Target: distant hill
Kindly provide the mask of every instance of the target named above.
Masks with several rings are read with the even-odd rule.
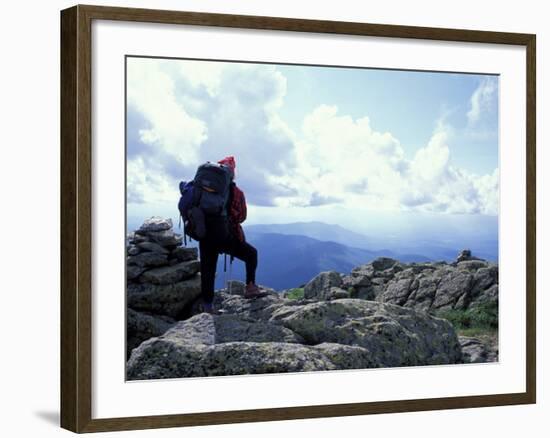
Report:
[[[405,262],[416,261],[422,257],[426,260],[439,260],[452,261],[462,249],[468,248],[477,256],[490,261],[498,261],[498,238],[491,239],[482,236],[477,228],[472,228],[472,235],[469,239],[462,230],[444,232],[440,229],[432,232],[430,227],[411,233],[402,233],[395,235],[378,234],[366,235],[349,230],[339,225],[314,221],[312,222],[300,222],[284,224],[266,224],[245,226],[245,232],[254,233],[274,233],[306,236],[318,240],[336,242],[347,246],[374,251],[378,254],[399,259]]]
[[[257,248],[259,255],[259,264],[257,274],[257,281],[279,290],[298,286],[305,283],[322,271],[333,270],[347,274],[355,266],[367,263],[380,256],[392,256],[404,261],[430,261],[424,256],[404,256],[400,257],[386,251],[372,251],[348,246],[335,242],[320,240],[301,235],[293,235],[252,231],[248,228],[247,237],[249,242]],[[244,263],[235,260],[232,278],[244,280]],[[221,256],[218,263],[218,275],[216,283],[217,288],[223,287],[223,256]]]
[[[498,262],[498,240],[473,238],[469,240],[455,233],[444,234],[438,233],[446,239],[431,238],[428,227],[424,232],[405,236],[367,236],[347,229],[342,226],[315,221],[278,224],[246,225],[244,228],[248,241],[259,250],[258,282],[269,285],[279,290],[299,286],[323,271],[334,270],[341,272],[349,272],[352,267],[372,261],[376,257],[384,256],[393,258],[405,263],[429,261],[453,261],[462,249],[470,248],[475,256],[488,260]],[[229,264],[224,275],[223,255],[219,257],[216,281],[216,288],[224,288],[224,278],[229,279]],[[244,263],[235,261],[231,279],[245,280]],[[138,218],[128,217],[128,231],[138,228],[141,223]],[[177,219],[173,219],[175,232],[180,232]],[[196,242],[188,242],[188,246],[196,246]]]

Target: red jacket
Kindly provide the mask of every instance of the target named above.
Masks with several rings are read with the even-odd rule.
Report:
[[[247,209],[245,197],[243,192],[233,183],[232,186],[232,191],[230,199],[229,216],[231,231],[237,238],[239,241],[244,242],[245,238],[244,232],[242,228],[241,223],[245,221],[247,216]]]

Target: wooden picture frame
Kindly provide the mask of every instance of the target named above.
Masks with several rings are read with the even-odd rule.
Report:
[[[536,403],[536,230],[536,159],[535,144],[536,80],[535,75],[536,35],[526,34],[343,22],[283,18],[88,6],[78,6],[61,11],[61,384],[61,427],[76,432],[90,432],[297,419],[508,405]],[[301,32],[394,38],[400,38],[522,46],[526,48],[526,156],[526,295],[526,391],[518,393],[324,405],[229,411],[92,419],[92,212],[92,97],[91,82],[92,60],[92,20],[105,20]]]

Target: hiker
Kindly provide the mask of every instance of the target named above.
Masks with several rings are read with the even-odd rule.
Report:
[[[201,269],[201,298],[204,311],[208,313],[213,313],[214,285],[218,256],[223,253],[244,261],[246,266],[246,275],[245,298],[255,298],[263,295],[256,284],[255,277],[257,265],[257,250],[247,242],[241,224],[246,219],[247,211],[245,198],[243,193],[234,182],[236,165],[234,157],[230,156],[217,162],[217,164],[209,163],[200,166],[193,182],[187,184],[193,184],[193,194],[195,201],[190,204],[200,204],[202,208],[179,209],[184,219],[188,218],[186,230],[187,234],[199,241],[199,245]],[[210,208],[210,198],[211,204],[220,203],[224,204],[219,209],[216,214],[211,214],[214,209]],[[183,199],[186,194],[179,184]],[[196,202],[199,196],[205,198]],[[223,179],[228,176],[227,182]],[[224,194],[225,189],[228,193]]]

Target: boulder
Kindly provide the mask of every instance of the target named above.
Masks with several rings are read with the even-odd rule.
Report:
[[[196,248],[178,246],[171,252],[171,256],[181,262],[193,260],[198,260],[198,249]]]
[[[392,367],[397,366],[445,364],[461,362],[462,354],[454,329],[448,321],[432,317],[425,313],[393,305],[356,299],[341,299],[333,301],[325,301],[299,306],[283,306],[275,311],[269,321],[281,324],[303,337],[308,344],[315,345],[327,342],[363,347],[369,351],[376,366]]]
[[[325,296],[325,299],[329,300],[333,300],[345,298],[350,298],[350,292],[344,289],[337,287],[331,287],[327,292]]]
[[[129,233],[127,236],[127,240],[128,244],[135,244],[133,245],[143,242],[148,241],[148,240],[146,236],[134,233]]]
[[[167,249],[156,243],[147,241],[145,242],[141,242],[137,244],[138,248],[145,251],[154,252],[167,255],[169,252]]]
[[[304,297],[307,299],[317,299],[322,300],[327,299],[328,296],[332,287],[341,287],[343,283],[342,279],[339,273],[334,271],[330,271],[326,272],[322,272],[305,285],[304,290]]]
[[[409,278],[405,278],[392,280],[388,283],[386,288],[384,292],[377,297],[377,301],[398,305],[404,305],[414,289],[418,288],[418,281],[413,278],[415,277]]]
[[[154,252],[143,252],[139,254],[134,256],[127,256],[127,265],[135,265],[141,267],[156,267],[165,265],[168,263],[168,259],[167,255]]]
[[[361,369],[378,367],[378,364],[373,359],[371,353],[365,348],[357,346],[353,346],[327,342],[314,346],[315,349],[323,353],[339,370],[352,369]]]
[[[137,279],[146,269],[146,268],[135,265],[127,265],[126,270],[126,275],[127,281],[132,281]]]
[[[138,230],[136,230],[136,234],[140,234],[142,235],[147,234],[151,232],[163,231],[172,229],[173,225],[171,220],[169,217],[168,219],[156,216],[146,219]]]
[[[176,283],[194,276],[200,269],[200,262],[196,260],[186,262],[182,262],[174,265],[151,269],[146,271],[141,275],[140,280],[143,283],[150,283],[158,285],[166,285]]]
[[[498,304],[499,298],[499,288],[498,284],[494,284],[487,289],[482,291],[476,291],[476,294],[472,296],[468,306],[471,308],[476,307],[481,305],[493,303]]]
[[[372,266],[375,271],[383,271],[392,267],[398,263],[398,261],[394,259],[386,257],[378,257],[378,258],[371,262]]]
[[[335,365],[322,352],[321,348],[315,349],[300,345],[301,338],[287,328],[263,322],[246,321],[235,315],[222,315],[218,316],[202,313],[187,320],[179,322],[161,336],[149,339],[133,350],[127,365],[127,378],[131,380],[185,377],[294,372],[336,369]]]
[[[144,341],[152,337],[160,336],[177,322],[172,318],[164,316],[154,315],[136,311],[128,307],[127,312],[127,358],[129,358],[131,351],[138,346]]]
[[[185,309],[188,306],[200,295],[201,289],[200,273],[191,278],[176,283],[163,285],[147,284],[136,284],[132,283],[127,285],[127,305],[134,310],[169,316],[177,319]]]
[[[471,250],[467,249],[465,249],[461,251],[457,257],[456,262],[457,263],[459,263],[463,261],[472,260],[481,260],[477,257],[473,256]]]
[[[498,272],[498,265],[492,264],[486,267],[483,267],[477,270],[474,275],[474,289],[480,291],[488,289],[489,287],[498,282],[499,277]]]
[[[494,362],[498,361],[498,344],[492,346],[489,342],[485,342],[478,338],[460,336],[459,341],[462,349],[463,357],[463,361],[466,363],[479,363]]]
[[[438,285],[434,300],[431,307],[433,309],[453,309],[462,296],[462,302],[468,302],[462,295],[469,294],[473,283],[473,276],[468,272],[460,270],[449,269],[442,274],[442,275]]]
[[[358,272],[353,273],[342,278],[342,287],[346,289],[350,287],[366,287],[370,286],[372,282],[369,277],[360,273],[360,271],[356,271]]]
[[[183,236],[175,233],[171,230],[166,230],[162,231],[150,232],[147,235],[151,241],[155,242],[164,247],[175,247],[180,246],[183,240]]]
[[[168,337],[159,337],[146,341],[133,351],[127,365],[127,380],[136,380],[191,377],[219,376],[331,370],[337,369],[335,365],[320,351],[300,344],[273,342],[232,342],[210,345],[201,344],[197,345],[180,343]]]
[[[138,255],[141,251],[140,252],[140,248],[135,245],[129,245],[127,249],[127,255],[132,256]]]
[[[438,285],[440,281],[440,278],[432,275],[426,275],[420,274],[418,278],[418,286],[415,292],[414,300],[410,300],[407,304],[408,307],[412,307],[418,310],[428,311],[431,307],[434,300]]]
[[[277,309],[284,305],[287,305],[294,300],[285,299],[280,294],[268,294],[264,297],[252,299],[246,299],[241,295],[229,294],[225,290],[214,293],[214,309],[221,310],[226,314],[236,314],[245,319],[254,320],[267,321]],[[260,285],[260,291],[265,291]]]
[[[469,271],[476,271],[481,268],[487,268],[488,264],[486,261],[478,260],[464,260],[466,261],[461,261],[456,264],[459,269],[463,269]]]
[[[199,344],[210,345],[229,342],[245,341],[250,342],[277,342],[300,343],[304,341],[301,338],[289,329],[279,325],[269,324],[267,322],[250,320],[244,319],[238,315],[213,315],[205,313],[201,313],[191,318],[179,322],[165,333],[165,337],[170,337],[179,342],[196,345]]]
[[[367,264],[361,265],[352,269],[351,274],[352,276],[365,277],[369,278],[373,276],[375,274],[375,270],[372,264],[368,263],[370,264]]]

